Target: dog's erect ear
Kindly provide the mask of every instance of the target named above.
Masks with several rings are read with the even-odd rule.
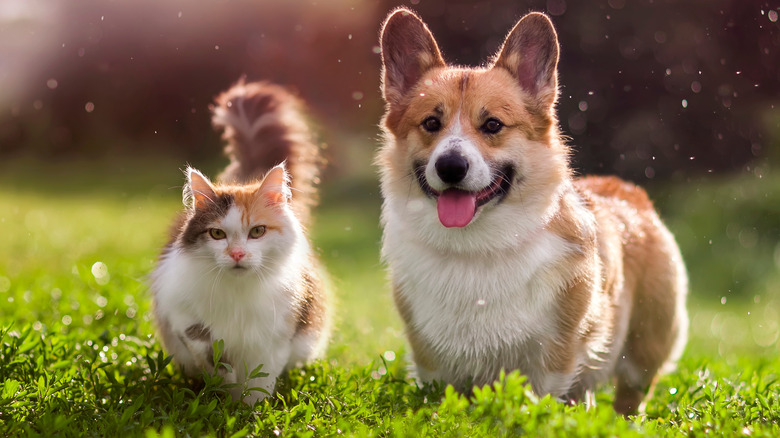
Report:
[[[494,63],[494,68],[503,68],[509,71],[518,81],[521,87],[537,98],[542,104],[552,106],[557,98],[557,65],[559,57],[559,47],[557,35],[552,23],[546,15],[541,13],[530,13],[519,20],[506,38],[502,47]]]
[[[442,55],[430,31],[417,15],[403,7],[392,12],[384,22],[381,33],[381,50],[383,65],[383,80],[382,89],[385,100],[391,104],[397,104],[408,91],[418,82],[425,72],[434,67],[445,65]]]

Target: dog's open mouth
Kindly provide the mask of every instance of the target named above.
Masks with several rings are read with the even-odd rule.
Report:
[[[464,227],[469,224],[474,217],[478,208],[494,199],[503,200],[510,188],[514,173],[514,168],[510,164],[495,172],[491,183],[483,189],[475,192],[462,190],[457,188],[449,188],[440,192],[435,190],[429,185],[425,176],[425,165],[417,165],[415,169],[415,174],[422,191],[437,201],[437,210],[440,222],[446,227]]]

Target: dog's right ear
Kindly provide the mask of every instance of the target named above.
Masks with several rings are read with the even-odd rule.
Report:
[[[392,105],[400,103],[403,97],[421,78],[429,69],[446,65],[431,32],[422,20],[410,10],[403,8],[398,8],[390,14],[383,24],[380,39],[383,68],[383,79],[382,88],[384,99]]]

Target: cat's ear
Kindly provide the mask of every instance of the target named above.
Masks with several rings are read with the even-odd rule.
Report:
[[[275,206],[285,205],[290,200],[292,195],[290,185],[289,176],[285,168],[284,162],[276,166],[269,171],[264,178],[258,191],[268,205]]]
[[[204,209],[208,204],[213,202],[217,197],[215,190],[209,179],[194,168],[188,167],[186,171],[187,179],[187,183],[184,187],[183,192],[183,201],[185,206],[196,209]]]

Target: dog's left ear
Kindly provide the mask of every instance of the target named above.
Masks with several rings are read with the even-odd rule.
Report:
[[[557,65],[559,57],[559,47],[557,34],[550,19],[543,13],[530,13],[519,20],[506,38],[502,47],[493,65],[494,68],[503,68],[509,71],[518,81],[521,87],[538,99],[540,103],[546,106],[553,106],[557,97]]]
[[[385,100],[391,105],[400,103],[403,98],[417,83],[427,71],[435,67],[441,67],[446,66],[444,60],[431,32],[422,20],[410,10],[403,8],[398,8],[390,14],[383,24],[380,41],[383,66],[383,78],[382,89]]]

